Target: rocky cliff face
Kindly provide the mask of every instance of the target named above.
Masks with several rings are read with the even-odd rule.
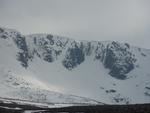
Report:
[[[126,74],[133,70],[135,66],[134,64],[136,61],[135,55],[131,52],[130,51],[130,46],[127,44],[122,45],[116,42],[112,42],[111,44],[108,44],[105,50],[105,57],[103,62],[104,66],[110,70],[109,74],[114,77],[120,79],[124,79],[126,78]]]
[[[31,35],[27,37],[32,39],[26,41],[26,37],[21,35],[20,33],[16,33],[13,39],[15,44],[21,50],[17,53],[17,57],[18,61],[20,61],[22,66],[26,68],[29,66],[28,62],[32,60],[33,59],[35,55],[44,60],[50,63],[53,62],[58,59],[60,55],[64,52],[64,58],[62,61],[62,65],[67,69],[70,71],[75,68],[83,62],[84,62],[87,56],[94,55],[93,59],[99,60],[103,63],[104,67],[110,70],[109,74],[117,79],[125,79],[127,74],[134,69],[135,65],[134,64],[136,61],[135,55],[130,51],[130,45],[126,43],[124,44],[119,43],[114,41],[110,42],[98,42],[76,41],[71,39],[54,36],[49,34],[47,35]],[[1,34],[1,38],[5,39],[10,38],[7,34],[13,35],[13,33],[9,33],[5,32],[5,30],[1,28],[0,32]],[[28,43],[32,43],[33,48],[29,47],[28,48]]]
[[[127,74],[134,69],[134,64],[136,61],[135,55],[130,51],[130,45],[126,43],[124,44],[119,43],[114,41],[110,42],[95,42],[77,41],[65,38],[55,37],[52,35],[43,35],[37,36],[32,35],[27,38],[32,38],[29,40],[27,42],[25,37],[18,34],[14,40],[17,46],[17,47],[22,51],[18,53],[18,59],[25,68],[29,67],[28,66],[28,61],[33,59],[35,55],[44,60],[50,63],[56,61],[63,53],[64,57],[62,60],[62,64],[69,72],[85,61],[87,56],[94,56],[93,61],[98,60],[102,62],[105,68],[109,69],[110,70],[109,74],[117,79],[125,79]],[[27,43],[32,43],[32,47],[27,47]]]

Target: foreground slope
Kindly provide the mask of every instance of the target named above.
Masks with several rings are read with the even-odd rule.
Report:
[[[11,100],[7,100],[3,99],[2,101],[0,98],[0,112],[3,113],[149,113],[150,109],[150,104],[140,104],[122,105],[77,105],[79,104],[64,107],[60,106],[55,107],[54,105],[49,105],[51,106],[50,108],[46,106],[38,104],[32,103],[28,104],[23,102],[18,103]]]
[[[48,34],[36,34],[25,36],[14,30],[2,28],[0,30],[0,65],[1,89],[0,96],[12,97],[36,101],[45,102],[68,102],[77,103],[81,102],[86,103],[98,103],[94,100],[105,103],[109,104],[113,104],[146,103],[150,103],[150,72],[149,68],[150,62],[150,50],[140,48],[131,46],[126,43],[124,44],[113,41],[100,42],[96,41],[79,41],[67,38],[52,35]],[[80,96],[82,97],[78,97],[70,95],[63,95],[66,94],[71,94]],[[7,89],[4,92],[3,89]],[[88,98],[81,98],[86,97]]]

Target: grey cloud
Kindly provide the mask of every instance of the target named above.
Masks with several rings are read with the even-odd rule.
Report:
[[[14,28],[21,31],[23,34],[38,33],[50,33],[82,40],[115,40],[123,42],[127,42],[134,45],[146,48],[150,48],[150,2],[147,0],[88,0],[0,0],[0,25],[5,27]]]

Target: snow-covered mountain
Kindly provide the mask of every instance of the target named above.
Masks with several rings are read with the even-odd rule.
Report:
[[[115,104],[146,103],[150,103],[150,72],[149,68],[150,64],[150,50],[140,48],[131,46],[126,43],[121,43],[113,41],[100,42],[98,41],[79,41],[63,37],[55,36],[48,34],[37,34],[29,35],[25,36],[15,30],[3,28],[0,28],[0,97],[21,99],[30,100],[38,102],[57,103],[95,103],[100,102],[108,104]]]

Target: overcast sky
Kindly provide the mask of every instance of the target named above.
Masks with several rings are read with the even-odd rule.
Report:
[[[123,42],[127,42],[134,45],[150,49],[150,0],[0,0],[0,26],[4,27],[13,28],[19,31],[23,34],[40,33],[50,33],[62,36],[70,37],[75,39],[86,40],[113,40]]]

